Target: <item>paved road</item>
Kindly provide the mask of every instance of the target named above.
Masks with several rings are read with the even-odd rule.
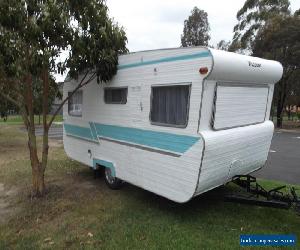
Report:
[[[49,138],[57,139],[62,140],[63,134],[63,130],[62,126],[51,126],[50,130],[49,131]],[[38,128],[37,130],[36,128],[36,135],[40,136],[43,135],[43,130],[42,128]]]
[[[277,180],[285,182],[292,184],[300,184],[300,132],[287,132],[275,131],[273,137],[268,159],[266,166],[257,172],[256,171],[255,176],[273,180]]]
[[[268,159],[266,166],[254,174],[255,176],[273,180],[277,180],[293,184],[300,184],[300,132],[285,132],[275,131],[273,137]],[[62,126],[56,126],[51,127],[49,133],[49,137],[52,138],[62,140],[63,129]],[[43,129],[38,127],[36,130],[36,135],[42,135]]]
[[[63,127],[60,125],[53,125],[55,126],[51,126],[49,132],[49,138],[60,140],[62,140],[63,134]],[[43,134],[43,128],[41,127],[36,127],[36,135],[38,136],[42,136]],[[25,128],[21,128],[21,130],[25,132]]]

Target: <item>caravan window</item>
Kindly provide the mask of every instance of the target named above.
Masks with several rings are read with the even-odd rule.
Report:
[[[106,104],[126,104],[127,102],[127,87],[125,88],[105,88],[104,91],[104,99]]]
[[[214,106],[212,121],[213,128],[216,130],[226,129],[260,123],[265,122],[268,101],[269,91],[268,85],[264,84],[248,84],[244,83],[240,84],[236,83],[217,83],[215,95]]]
[[[160,125],[182,127],[187,127],[188,117],[189,103],[190,85],[177,85],[173,86],[152,86],[152,95],[151,106],[150,119],[153,124]]]
[[[82,105],[83,95],[82,91],[79,90],[72,95],[68,101],[68,114],[71,116],[76,116],[81,117],[82,115]],[[70,97],[71,92],[69,92],[68,94]]]

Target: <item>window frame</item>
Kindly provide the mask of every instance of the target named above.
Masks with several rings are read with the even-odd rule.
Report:
[[[103,90],[104,88],[103,95],[103,99],[105,104],[116,104],[123,105],[127,104],[128,94],[128,86],[123,86],[119,87],[104,87]],[[125,89],[126,91],[126,98],[125,102],[107,102],[107,101],[105,97],[106,96],[105,94],[106,90],[111,90],[113,89]]]
[[[215,131],[229,130],[230,129],[236,128],[249,126],[264,123],[266,120],[270,94],[270,87],[268,83],[257,83],[237,82],[217,81],[215,85],[213,101],[213,107],[210,124],[211,128]],[[266,106],[263,120],[258,122],[250,123],[239,125],[226,127],[220,128],[215,128],[215,118],[217,110],[216,111],[217,105],[216,107],[218,96],[218,91],[217,91],[219,86],[228,87],[237,87],[264,88],[268,89]]]
[[[82,117],[83,111],[83,90],[77,90],[68,100],[68,115],[74,117]],[[77,92],[77,94],[80,93],[81,93],[82,97],[82,101],[81,106],[82,104],[81,113],[80,115],[71,114],[70,111],[69,106],[70,108],[69,104],[70,106],[70,98],[74,97],[74,96]],[[73,91],[68,91],[68,98],[69,96],[72,92]]]
[[[191,93],[192,83],[190,82],[186,83],[182,83],[170,84],[163,84],[151,85],[150,107],[149,118],[150,124],[157,126],[169,127],[180,128],[184,129],[185,128],[188,126],[189,120],[190,103]],[[152,121],[151,116],[152,112],[153,94],[153,88],[166,87],[176,87],[178,86],[187,86],[188,88],[188,98],[186,110],[186,119],[185,124],[181,125],[172,124],[166,123],[156,122]]]

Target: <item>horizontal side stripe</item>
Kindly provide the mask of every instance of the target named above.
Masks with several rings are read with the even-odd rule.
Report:
[[[145,66],[155,64],[170,62],[177,61],[185,60],[189,60],[198,58],[207,57],[211,56],[211,53],[208,51],[202,51],[204,52],[200,52],[192,54],[176,56],[162,58],[153,60],[137,62],[138,63],[125,64],[119,65],[118,68],[119,70],[124,69],[136,67]]]
[[[99,142],[94,138],[93,137],[91,131],[91,129],[87,127],[83,127],[75,125],[68,124],[64,124],[64,127],[66,134],[72,136],[77,137],[81,139],[84,139],[95,142]]]
[[[118,141],[111,139],[110,139],[103,137],[98,137],[102,140],[106,140],[107,141],[116,143],[121,145],[125,145],[127,146],[136,148],[148,151],[162,154],[175,157],[179,157],[182,155],[174,153],[160,150],[155,149],[139,145],[127,143],[127,142]]]
[[[71,134],[66,134],[67,136],[74,137],[74,138],[83,140],[94,143],[98,144],[99,142],[98,141],[89,139],[85,137],[75,135]]]
[[[178,153],[183,154],[198,141],[200,137],[181,135],[171,133],[163,132],[159,132],[148,130],[111,125],[107,125],[90,122],[90,128],[84,127],[68,124],[64,124],[65,131],[67,135],[94,142],[99,143],[98,136],[102,139],[117,141],[124,144],[125,143],[131,144],[131,146],[138,147],[144,150],[146,147],[154,149],[151,151],[159,151],[161,150],[171,155],[174,151],[174,156]]]
[[[107,125],[95,123],[97,134],[99,136],[132,143],[141,145],[160,149],[178,153],[184,153],[200,139],[199,137],[190,136],[184,135],[179,135],[170,133],[153,131],[134,128],[124,127],[112,125]]]

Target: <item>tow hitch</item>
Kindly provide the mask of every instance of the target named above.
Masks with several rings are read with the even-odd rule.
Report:
[[[282,190],[287,186],[279,186],[268,191],[259,184],[257,182],[256,177],[249,175],[237,175],[232,178],[232,182],[240,187],[245,191],[244,194],[229,194],[225,196],[225,201],[244,203],[255,205],[272,207],[279,208],[288,209],[292,207],[296,210],[300,216],[300,200],[297,195],[295,187],[289,187],[289,192],[283,194]]]

